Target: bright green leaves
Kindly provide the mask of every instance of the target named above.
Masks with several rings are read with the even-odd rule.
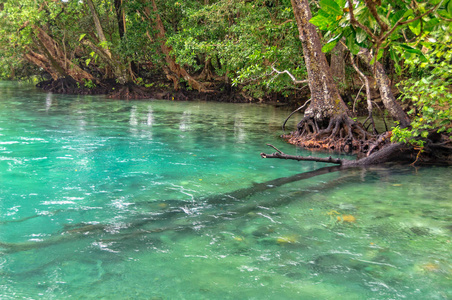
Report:
[[[452,86],[452,67],[449,62],[452,57],[452,40],[450,34],[446,31],[435,31],[427,41],[421,41],[422,44],[431,46],[431,50],[425,54],[425,58],[426,62],[420,59],[421,56],[417,54],[405,60],[405,64],[414,70],[412,77],[400,83],[399,87],[403,92],[402,99],[413,103],[414,107],[409,113],[412,117],[411,128],[402,129],[397,126],[393,131],[393,141],[409,142],[420,147],[424,146],[424,139],[432,132],[445,133],[450,135],[452,132],[452,95],[450,92],[450,86]],[[442,40],[441,44],[428,42],[429,39]],[[414,51],[405,47],[403,47],[405,51]]]
[[[325,11],[329,14],[333,16],[336,16],[336,19],[338,16],[342,16],[342,12],[343,14],[341,7],[333,0],[321,0],[320,3],[321,9]]]
[[[422,28],[421,27],[421,23],[420,19],[414,21],[408,25],[409,29],[417,36],[421,33]]]
[[[337,36],[329,40],[322,48],[322,52],[324,52],[326,53],[332,50],[340,40],[341,36],[342,35],[337,35]]]
[[[452,17],[452,1],[449,1],[446,6],[446,10],[450,17]]]
[[[317,15],[310,19],[310,23],[316,26],[321,30],[329,30],[338,25],[338,21],[342,19],[343,15],[343,7],[340,6],[341,1],[336,2],[333,0],[321,0],[320,5],[321,9],[318,11]]]
[[[311,23],[316,26],[321,30],[328,30],[331,24],[333,24],[332,19],[329,14],[327,14],[324,10],[320,10],[316,16],[312,18],[311,17],[310,23]]]
[[[356,31],[352,29],[351,32],[351,33],[346,36],[346,45],[349,51],[354,55],[358,54],[358,53],[360,49],[360,45],[357,43],[356,38]]]

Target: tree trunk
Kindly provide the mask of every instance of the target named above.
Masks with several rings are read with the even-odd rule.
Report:
[[[321,49],[322,48],[320,39],[314,25],[308,22],[312,17],[309,5],[308,0],[291,0],[295,18],[300,35],[299,37],[302,43],[303,53],[308,75],[308,80],[311,93],[311,103],[309,107],[305,112],[305,117],[314,118],[317,122],[328,121],[332,118],[341,115],[349,115],[350,113],[341,97],[331,74],[330,69],[325,56]]]
[[[107,45],[107,41],[108,42],[106,38],[98,16],[98,14],[95,8],[94,4],[92,0],[86,0],[90,10],[98,37],[101,43],[104,43],[104,50],[110,59],[112,58],[111,53]]]
[[[401,107],[396,101],[394,96],[391,90],[391,86],[390,81],[381,63],[377,61],[373,64],[370,63],[374,57],[368,49],[361,48],[358,56],[367,64],[369,68],[373,73],[379,89],[381,98],[383,103],[385,107],[393,118],[400,123],[401,127],[406,127],[410,125],[410,120],[408,116]]]
[[[102,45],[101,47],[97,47],[91,44],[91,48],[98,53],[101,51],[105,53],[101,55],[107,63],[112,69],[116,80],[121,84],[125,84],[130,81],[130,77],[128,76],[126,64],[117,57],[113,57],[107,43],[108,43],[101,25],[99,17],[92,0],[87,0],[88,5],[94,22],[97,35]],[[121,29],[120,32],[121,35]]]
[[[343,101],[335,83],[325,56],[321,50],[322,46],[318,35],[315,26],[309,22],[311,15],[308,0],[291,0],[295,17],[300,35],[300,39],[302,43],[304,59],[308,75],[308,81],[311,93],[311,101],[310,105],[306,110],[303,118],[297,126],[297,132],[293,133],[289,138],[289,142],[295,144],[305,147],[312,148],[319,148],[343,151],[361,150],[366,145],[362,141],[367,139],[367,134],[360,124],[354,121],[350,117],[351,113]]]
[[[117,21],[118,25],[118,32],[121,40],[124,36],[126,31],[125,22],[125,15],[123,7],[123,0],[115,0],[114,3],[116,14]]]
[[[346,88],[345,64],[345,52],[346,48],[340,41],[333,49],[331,52],[331,58],[330,65],[331,71],[333,78],[337,85],[340,95],[344,95]]]

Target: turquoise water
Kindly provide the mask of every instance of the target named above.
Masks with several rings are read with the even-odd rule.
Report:
[[[271,143],[286,153],[309,154],[279,140],[280,126],[289,112],[264,105],[158,101],[117,101],[103,98],[45,94],[29,86],[0,82],[0,299],[385,299],[452,299],[452,167],[415,168],[410,166],[387,168],[378,167],[334,172],[284,184],[273,180],[322,168],[324,164],[265,159],[260,159],[259,152],[274,152],[264,144]]]

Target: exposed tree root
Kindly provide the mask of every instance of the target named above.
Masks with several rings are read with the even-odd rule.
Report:
[[[84,95],[95,95],[104,94],[108,93],[109,89],[104,85],[99,84],[91,88],[88,88],[74,80],[72,77],[66,76],[68,77],[62,77],[56,80],[51,79],[51,80],[44,81],[37,84],[37,86],[47,92],[50,92],[56,94],[61,94]]]
[[[357,122],[345,115],[341,115],[319,123],[315,118],[307,116],[302,119],[298,125],[298,129],[296,132],[286,136],[285,137],[290,143],[311,149],[315,149],[330,150],[348,152],[358,152],[363,153],[367,152],[370,147],[375,140],[375,137],[369,133]]]
[[[116,99],[122,99],[126,100],[137,99],[143,99],[152,98],[152,94],[148,92],[144,89],[137,85],[133,83],[129,83],[122,86],[118,89],[117,90],[112,92],[109,96],[109,98]]]

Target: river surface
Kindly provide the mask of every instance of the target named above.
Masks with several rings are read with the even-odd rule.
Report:
[[[280,185],[274,179],[315,171],[325,164],[259,158],[260,152],[274,152],[265,143],[271,143],[286,153],[302,155],[311,154],[287,144],[279,138],[281,125],[289,111],[263,105],[160,101],[117,101],[98,96],[75,96],[46,94],[28,85],[0,81],[0,299],[331,299],[452,299],[452,167],[378,167],[334,172]],[[295,118],[288,126],[295,126]]]

